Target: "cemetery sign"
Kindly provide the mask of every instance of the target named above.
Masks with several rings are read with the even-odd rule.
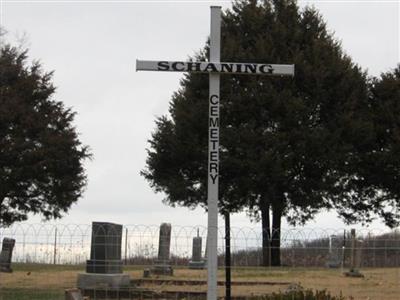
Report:
[[[189,62],[179,61],[159,61],[137,60],[136,63],[136,71],[162,71],[181,72],[204,73],[211,73],[209,72],[228,74],[232,73],[235,74],[272,75],[288,75],[293,76],[294,72],[294,65],[264,64],[250,63],[210,62],[195,62],[187,61]]]
[[[208,193],[207,198],[208,212],[207,235],[207,300],[217,300],[217,270],[218,264],[217,260],[218,232],[218,188],[219,166],[219,127],[220,79],[220,74],[290,76],[294,76],[294,65],[276,65],[267,63],[229,62],[220,62],[221,7],[217,6],[211,6],[210,54],[208,62],[201,61],[197,62],[190,61],[186,62],[182,61],[168,61],[136,60],[136,71],[188,72],[209,73],[209,140],[208,163]]]

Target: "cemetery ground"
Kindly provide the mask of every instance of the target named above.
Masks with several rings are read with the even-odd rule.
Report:
[[[245,267],[243,268],[233,268],[232,273],[233,280],[232,291],[232,296],[254,296],[286,290],[290,284],[299,284],[304,288],[309,288],[315,290],[328,290],[332,295],[337,296],[341,294],[347,299],[372,299],[390,300],[398,299],[400,268],[367,268],[361,270],[365,278],[347,278],[343,276],[341,269],[313,268],[255,268]],[[84,272],[84,265],[52,265],[30,264],[13,264],[14,273],[0,273],[0,300],[10,300],[36,299],[51,300],[64,299],[64,290],[76,286],[77,273]],[[146,283],[142,281],[139,286],[159,291],[205,292],[207,287],[204,283],[194,285],[180,284],[172,281],[167,283],[152,282],[151,279],[180,280],[191,280],[206,281],[206,270],[191,270],[184,268],[174,268],[174,276],[154,276]],[[133,281],[142,279],[144,266],[124,266],[124,272],[130,274]],[[219,280],[224,281],[224,270],[218,269]],[[251,281],[252,285],[235,285],[234,281],[247,282]],[[223,296],[225,287],[220,285],[218,289],[219,296]],[[270,284],[259,284],[255,282],[266,282]]]

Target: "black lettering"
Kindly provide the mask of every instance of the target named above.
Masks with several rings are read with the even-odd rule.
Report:
[[[213,174],[215,175],[211,174],[210,173],[210,177],[211,179],[213,184],[217,183],[216,182],[216,180],[218,176],[218,174]]]
[[[214,170],[215,173],[218,173],[218,164],[214,162],[211,162],[209,165],[210,172],[211,174]]]
[[[218,72],[217,68],[216,67],[213,63],[208,63],[205,69],[204,68],[204,72]]]
[[[233,72],[233,64],[228,64],[225,63],[221,64],[221,72]]]
[[[217,162],[218,160],[218,152],[216,151],[211,151],[210,154],[210,161]]]
[[[259,69],[261,73],[268,74],[272,74],[274,70],[272,66],[270,65],[261,65]]]
[[[211,95],[210,98],[210,103],[214,105],[217,105],[219,102],[218,103],[219,97],[218,95]]]
[[[196,71],[199,72],[201,71],[201,63],[196,63]]]
[[[159,61],[157,65],[158,66],[158,70],[163,71],[168,71],[170,66],[169,67],[169,63],[166,61]]]
[[[201,69],[200,68],[201,64],[197,62],[193,63],[194,62],[188,62],[187,65],[187,71],[190,71],[188,72],[193,71],[200,72]]]
[[[216,128],[210,128],[210,139],[218,139],[218,129]]]
[[[252,64],[246,64],[245,67],[245,72],[248,73],[256,73],[257,69],[256,65]]]
[[[210,118],[209,123],[209,127],[218,127],[219,125],[219,119],[218,117],[216,118]]]
[[[236,64],[236,72],[241,73],[242,71],[242,64]]]
[[[217,118],[218,114],[218,106],[211,106],[210,109],[210,116],[216,116]]]
[[[174,62],[172,65],[172,69],[176,71],[184,71],[184,63],[182,62]],[[178,64],[182,65],[182,68],[178,69]]]
[[[212,144],[212,150],[216,150],[217,148],[218,140],[210,140],[210,141]]]

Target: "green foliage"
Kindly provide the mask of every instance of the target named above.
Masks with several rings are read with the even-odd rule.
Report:
[[[291,223],[305,222],[322,208],[331,208],[343,192],[337,184],[339,173],[335,171],[348,147],[342,139],[350,131],[356,131],[355,124],[357,110],[365,106],[367,95],[366,76],[343,52],[340,45],[328,31],[319,14],[312,7],[300,11],[295,1],[236,1],[231,9],[225,12],[222,24],[222,61],[252,62],[295,64],[296,73],[294,78],[223,75],[221,79],[221,123],[220,208],[231,211],[247,208],[258,212],[261,196],[267,197],[267,205],[277,212],[277,218],[285,214]],[[166,193],[165,202],[171,205],[181,205],[191,207],[206,204],[207,154],[208,75],[186,74],[181,83],[181,89],[173,95],[170,105],[170,118],[163,116],[156,121],[157,127],[151,138],[146,169],[141,172],[156,191]],[[197,55],[196,60],[206,60],[208,51],[207,47]]]
[[[399,81],[400,67],[378,79],[369,80],[364,72],[345,53],[316,10],[310,7],[300,10],[294,0],[269,0],[261,1],[243,0],[234,2],[232,8],[223,14],[221,29],[221,61],[286,64],[295,64],[295,78],[227,75],[221,75],[219,205],[222,214],[246,209],[251,216],[262,220],[263,234],[263,264],[280,265],[280,228],[283,215],[291,225],[306,223],[323,209],[335,209],[346,223],[369,222],[378,216],[391,228],[400,222],[400,189],[398,183],[400,178]],[[165,193],[164,203],[192,208],[199,206],[207,207],[208,75],[189,73],[180,82],[181,87],[172,97],[168,116],[159,117],[151,139],[145,168],[141,173],[156,191]],[[206,61],[210,46],[206,45],[192,60]]]
[[[356,142],[352,144],[353,148],[349,151],[344,159],[347,165],[343,165],[338,169],[344,174],[341,181],[345,189],[350,191],[336,203],[339,213],[345,217],[349,222],[355,222],[361,220],[368,222],[376,215],[380,216],[389,227],[395,227],[399,224],[400,188],[399,182],[400,174],[400,64],[393,70],[383,74],[378,78],[372,78],[369,82],[369,89],[367,121],[359,124],[356,132],[350,132],[347,138],[351,139],[356,137]]]
[[[62,103],[53,99],[55,88],[51,82],[52,74],[43,72],[39,62],[35,62],[28,66],[27,61],[27,51],[21,51],[4,43],[0,49],[0,226],[6,226],[18,221],[26,220],[28,213],[41,214],[45,219],[58,218],[69,209],[72,203],[76,202],[81,195],[86,184],[86,176],[83,164],[83,160],[90,157],[88,147],[81,144],[73,124],[75,113],[69,108],[65,108]]]
[[[258,211],[260,195],[265,195],[274,210],[281,210],[292,223],[308,221],[321,207],[331,207],[334,197],[338,197],[341,191],[335,189],[335,183],[338,179],[332,168],[342,158],[338,155],[346,150],[341,138],[353,125],[347,121],[352,119],[356,106],[362,106],[366,98],[365,76],[342,51],[340,45],[327,30],[325,24],[315,10],[308,8],[300,12],[294,1],[265,1],[262,6],[253,1],[236,2],[232,13],[227,13],[222,31],[224,48],[222,56],[225,61],[272,62],[273,63],[295,63],[296,73],[294,79],[259,77],[223,77],[228,84],[222,97],[225,105],[230,107],[226,111],[222,110],[222,123],[228,123],[230,133],[222,132],[222,138],[231,136],[230,145],[235,148],[246,147],[239,159],[246,164],[248,173],[241,173],[251,178],[252,192],[247,198],[255,200],[250,202]]]

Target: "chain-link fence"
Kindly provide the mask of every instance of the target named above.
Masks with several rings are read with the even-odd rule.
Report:
[[[263,235],[261,228],[230,228],[231,246],[232,295],[238,297],[268,295],[272,293],[284,292],[295,286],[299,289],[327,290],[337,296],[354,297],[354,299],[399,299],[400,281],[400,232],[367,229],[357,230],[356,237],[352,238],[350,231],[341,229],[288,229]],[[4,237],[16,240],[12,255],[13,273],[0,273],[0,299],[64,299],[63,291],[68,288],[76,287],[78,273],[85,273],[90,260],[96,261],[93,245],[94,238],[91,224],[78,225],[26,224],[16,224],[11,227],[0,229],[0,244]],[[134,290],[125,291],[127,299],[146,296],[154,299],[157,292],[160,298],[201,297],[205,296],[207,271],[203,268],[206,260],[206,242],[207,228],[203,226],[179,226],[172,224],[168,238],[168,251],[162,250],[159,225],[126,225],[121,227],[117,244],[118,257],[125,273],[130,275],[131,285],[136,286]],[[218,253],[221,285],[219,295],[224,296],[225,240],[225,228],[219,228]],[[344,272],[355,269],[361,270],[360,274],[365,276],[358,279],[344,277]],[[172,274],[154,271],[155,266],[167,264],[171,267]],[[104,294],[89,293],[90,299],[112,297]],[[280,267],[271,266],[271,257],[279,256]],[[262,240],[267,237],[280,237],[280,243]],[[120,289],[115,297],[124,298]],[[263,248],[266,244],[268,249]]]

